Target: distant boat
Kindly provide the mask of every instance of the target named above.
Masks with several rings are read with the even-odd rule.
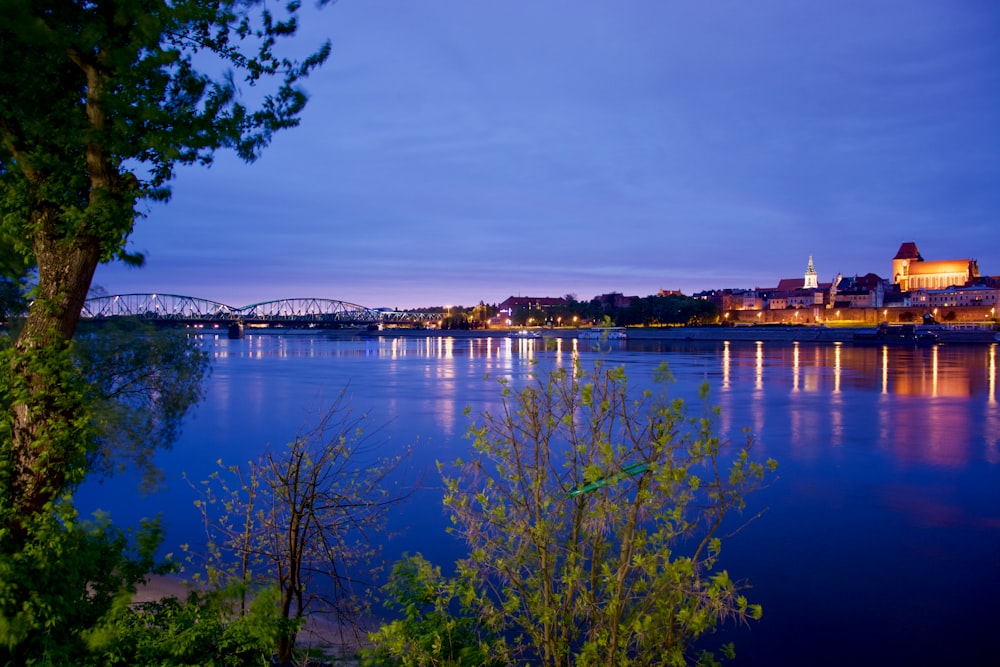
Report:
[[[538,339],[542,337],[540,332],[524,329],[516,331],[510,332],[506,335],[510,338],[525,339]]]
[[[578,338],[582,339],[601,340],[623,340],[627,339],[626,327],[596,327],[591,329],[579,332]]]
[[[993,324],[966,323],[957,323],[953,324],[937,324],[923,327],[919,330],[933,333],[938,337],[938,341],[942,343],[984,343],[988,344],[997,342],[997,333]]]
[[[874,331],[854,333],[853,340],[854,345],[862,345],[881,346],[885,345],[896,346],[930,346],[939,342],[939,337],[934,332],[919,330],[915,325],[909,324],[891,326],[883,322]]]

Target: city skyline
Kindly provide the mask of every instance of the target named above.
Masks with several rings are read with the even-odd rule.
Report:
[[[585,303],[601,297],[616,294],[621,294],[626,297],[643,297],[656,296],[660,290],[644,293],[626,294],[615,290],[599,292],[592,295],[587,295],[571,292],[560,294],[527,294],[508,290],[503,298],[489,300],[481,298],[474,301],[463,302],[449,301],[428,302],[415,306],[407,306],[399,310],[420,310],[424,308],[434,308],[473,307],[481,303],[488,305],[497,305],[508,299],[517,298],[560,298],[572,295],[579,301]],[[256,299],[240,302],[223,301],[207,294],[181,293],[164,290],[150,290],[141,294],[157,294],[187,297],[220,303],[224,305],[239,308],[265,302],[293,299],[325,299],[344,302],[371,308],[380,307],[321,294],[299,294],[280,296],[269,299]],[[706,292],[731,290],[735,292],[770,292],[783,290],[781,283],[800,279],[807,280],[806,276],[815,265],[811,254],[807,261],[806,268],[798,276],[784,276],[777,278],[772,282],[758,281],[753,285],[728,286],[709,288],[692,292],[680,292],[689,297]],[[820,278],[817,290],[828,290],[834,279],[861,278],[873,273],[886,283],[893,284],[891,272],[880,273],[873,270],[849,275],[837,274],[827,281]],[[116,293],[107,291],[102,285],[91,293],[94,297],[112,296]],[[982,273],[983,277],[1000,277],[996,274]],[[928,258],[929,262],[934,263],[939,258]],[[666,293],[677,292],[674,290],[661,290]],[[914,288],[926,291],[927,288]]]
[[[573,292],[581,301],[608,292],[645,296],[663,289],[691,293],[712,289],[760,287],[802,274],[810,253],[823,283],[839,273],[887,275],[900,242],[915,241],[928,259],[975,258],[985,274],[1000,274],[1000,243],[993,232],[1000,208],[1000,123],[999,43],[1000,9],[986,2],[768,2],[698,6],[642,3],[511,2],[499,6],[440,1],[410,5],[378,0],[363,3],[344,1],[308,14],[297,43],[303,52],[330,38],[334,48],[328,65],[304,84],[311,98],[300,126],[279,135],[260,161],[248,166],[223,153],[211,169],[183,169],[174,184],[172,202],[151,206],[129,245],[148,256],[144,269],[102,266],[93,283],[112,293],[163,291],[239,305],[278,298],[323,297],[374,307],[402,308],[499,302],[511,295],[560,296]]]

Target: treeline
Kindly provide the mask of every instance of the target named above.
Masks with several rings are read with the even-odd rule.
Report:
[[[711,302],[681,295],[653,296],[632,299],[627,307],[619,310],[611,318],[620,326],[696,325],[716,323],[720,315],[718,308]]]
[[[664,326],[712,324],[719,322],[720,312],[716,305],[708,301],[675,294],[661,296],[633,297],[629,299],[596,297],[588,301],[578,301],[573,294],[564,296],[564,305],[542,308],[516,307],[509,317],[501,313],[498,305],[481,302],[475,307],[467,308],[460,306],[427,310],[437,310],[442,314],[437,326],[443,329],[483,329],[497,323],[516,327],[533,326],[556,327],[589,326],[597,324],[621,326]]]

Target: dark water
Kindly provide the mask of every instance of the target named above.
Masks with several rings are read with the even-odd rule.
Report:
[[[926,349],[855,348],[845,345],[730,343],[703,344],[629,340],[597,353],[581,342],[585,365],[600,353],[609,363],[625,365],[631,384],[648,386],[655,367],[667,360],[676,378],[669,393],[695,401],[699,384],[709,383],[712,401],[722,407],[721,430],[736,440],[745,426],[755,432],[758,456],[778,459],[780,479],[750,500],[753,511],[768,508],[762,518],[724,544],[725,565],[733,577],[750,582],[749,598],[764,605],[764,619],[748,628],[727,628],[723,639],[736,642],[738,665],[1000,665],[1000,406],[997,402],[997,346],[942,346]],[[308,426],[345,386],[356,412],[367,412],[389,448],[413,445],[412,468],[428,471],[428,483],[394,517],[386,557],[417,551],[446,567],[460,552],[445,530],[433,462],[453,460],[467,451],[465,406],[477,412],[498,402],[498,376],[521,382],[536,367],[570,363],[576,342],[566,338],[547,350],[539,341],[434,337],[358,337],[307,333],[254,335],[238,341],[205,337],[215,365],[205,400],[188,423],[181,441],[159,460],[169,476],[166,490],[142,499],[135,494],[135,480],[127,476],[84,489],[81,507],[105,507],[123,524],[161,512],[168,525],[168,547],[201,541],[192,493],[180,474],[201,480],[214,471],[217,459],[236,464],[257,456],[267,444],[281,445]]]

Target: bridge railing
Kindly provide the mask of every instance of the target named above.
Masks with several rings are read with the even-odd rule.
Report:
[[[237,307],[201,298],[168,294],[136,294],[95,296],[86,300],[80,315],[85,319],[133,318],[155,321],[221,322],[246,321],[285,323],[332,323],[348,325],[397,324],[414,324],[438,320],[441,314],[374,309],[343,301],[319,298],[297,298],[273,300]]]
[[[205,320],[226,321],[238,319],[239,315],[237,310],[225,304],[200,298],[167,294],[126,294],[95,297],[86,300],[81,313],[81,317],[94,319],[99,318],[126,317],[154,320]]]

